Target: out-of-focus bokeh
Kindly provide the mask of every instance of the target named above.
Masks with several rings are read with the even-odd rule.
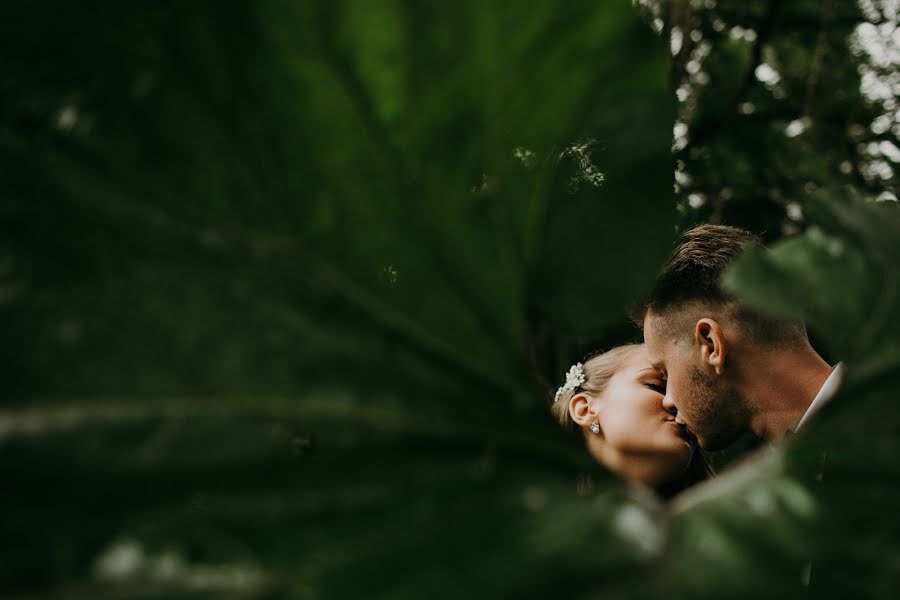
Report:
[[[0,589],[11,598],[358,598],[757,596],[889,592],[900,554],[897,544],[897,409],[884,403],[897,365],[897,217],[895,213],[898,116],[897,3],[891,1],[469,2],[341,1],[62,3],[7,2],[0,25],[0,470]],[[747,257],[728,281],[741,295],[773,312],[803,316],[826,351],[856,367],[852,397],[807,437],[703,493],[664,504],[624,485],[591,463],[578,440],[557,430],[546,408],[567,367],[586,352],[639,338],[625,310],[647,290],[679,229],[703,220],[746,226],[776,244],[773,254]],[[833,476],[819,481],[805,476],[837,438],[847,443],[832,453]],[[842,556],[858,587],[834,585]]]
[[[678,101],[678,116],[673,130],[678,204],[682,226],[709,221],[730,223],[752,229],[771,241],[803,230],[807,222],[803,209],[813,193],[849,185],[873,198],[896,201],[899,152],[900,40],[897,33],[898,5],[892,0],[782,0],[745,2],[706,0],[674,3],[641,2],[657,14],[656,28],[670,40],[672,85]]]

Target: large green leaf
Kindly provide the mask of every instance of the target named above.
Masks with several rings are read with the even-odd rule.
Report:
[[[625,2],[301,2],[292,3],[12,3],[0,28],[0,151],[3,157],[1,326],[6,333],[0,471],[4,480],[0,586],[20,597],[174,596],[383,597],[546,595],[564,586],[591,593],[582,576],[563,579],[531,534],[574,494],[578,474],[593,468],[576,441],[563,438],[546,413],[548,391],[570,360],[629,329],[622,308],[649,284],[672,236],[671,121],[664,46]],[[639,559],[608,552],[593,571],[610,573]],[[600,473],[593,484],[626,493]],[[611,513],[593,508],[598,524]]]
[[[900,383],[900,328],[896,319],[900,305],[896,282],[900,274],[900,214],[895,203],[874,202],[843,193],[821,194],[812,205],[814,225],[802,236],[776,244],[771,250],[747,253],[724,278],[727,286],[758,309],[780,317],[804,318],[833,356],[845,362],[849,373],[839,395],[781,450],[786,472],[815,499],[819,514],[805,547],[812,564],[810,584],[814,593],[822,597],[890,597],[894,593],[897,560],[900,554],[895,534],[899,525],[895,509],[900,499],[900,481],[895,461],[900,454],[900,411],[896,410],[895,391]],[[762,489],[770,485],[764,477],[755,481]],[[797,517],[788,522],[799,524],[807,520]]]
[[[726,275],[725,283],[757,309],[775,316],[804,320],[812,332],[828,344],[828,353],[852,364],[863,371],[896,365],[898,357],[896,344],[900,336],[900,328],[893,316],[900,300],[895,262],[900,253],[896,204],[866,201],[848,192],[823,192],[811,203],[810,210],[814,225],[803,235],[781,242],[770,251],[757,250],[750,252]]]

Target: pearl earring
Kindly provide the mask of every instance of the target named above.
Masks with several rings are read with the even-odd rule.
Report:
[[[592,433],[597,434],[600,432],[600,427],[598,423],[594,422],[590,424],[589,428]]]

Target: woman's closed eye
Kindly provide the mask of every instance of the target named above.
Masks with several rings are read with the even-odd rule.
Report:
[[[653,390],[663,395],[667,394],[666,393],[666,388],[665,383],[653,382],[645,382],[644,385],[648,388]]]

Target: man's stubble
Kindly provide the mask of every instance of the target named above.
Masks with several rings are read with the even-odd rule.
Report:
[[[710,373],[705,373],[693,365],[691,373],[691,382],[693,399],[691,430],[704,450],[713,451],[727,447],[741,436],[748,427],[750,413],[743,395],[733,386],[723,381],[721,377]]]

